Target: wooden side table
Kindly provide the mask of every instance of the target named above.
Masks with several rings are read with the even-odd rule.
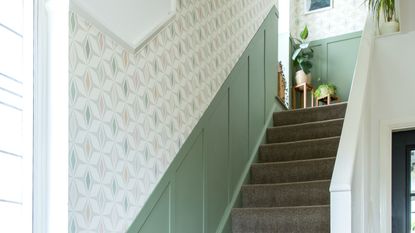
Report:
[[[313,97],[314,89],[312,85],[307,83],[303,83],[293,87],[292,92],[293,97],[293,101],[292,104],[293,104],[292,108],[295,109],[296,107],[296,97],[297,93],[300,93],[301,97],[302,97],[301,104],[305,109],[307,106],[307,97],[308,93],[310,93],[311,105],[311,107],[314,107],[314,99]]]
[[[329,93],[328,95],[317,98],[316,99],[316,106],[319,106],[319,103],[322,102],[326,104],[326,105],[330,105],[332,101],[339,101],[339,98],[336,96],[331,96]]]

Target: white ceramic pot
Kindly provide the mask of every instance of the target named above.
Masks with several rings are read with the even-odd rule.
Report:
[[[383,35],[393,33],[399,32],[399,23],[395,21],[390,21],[392,22],[386,22],[382,24],[381,23],[380,29],[380,33]]]
[[[330,92],[328,88],[321,88],[320,91],[320,96],[327,96]]]
[[[304,71],[302,70],[300,70],[296,72],[296,76],[295,77],[297,85],[304,84],[302,83],[308,82],[306,83],[311,84],[311,73],[310,73],[306,75]]]

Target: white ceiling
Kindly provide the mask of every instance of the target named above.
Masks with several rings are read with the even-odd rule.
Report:
[[[135,51],[144,43],[175,15],[175,0],[71,0],[71,8],[76,12],[80,14],[100,29],[110,35],[121,44]]]

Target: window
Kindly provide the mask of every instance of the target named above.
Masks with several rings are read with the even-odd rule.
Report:
[[[0,233],[42,233],[67,232],[68,192],[68,161],[67,157],[68,149],[68,42],[68,0],[0,0]]]
[[[0,232],[29,232],[31,228],[32,198],[32,120],[33,116],[32,109],[33,94],[32,93],[32,82],[33,76],[31,71],[33,60],[31,54],[32,43],[31,30],[33,23],[31,18],[31,14],[25,14],[26,11],[30,12],[32,8],[31,4],[21,0],[0,0]]]

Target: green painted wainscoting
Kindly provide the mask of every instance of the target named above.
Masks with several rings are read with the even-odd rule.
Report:
[[[332,83],[337,86],[337,93],[341,101],[347,101],[348,99],[352,81],[361,37],[361,32],[355,32],[325,39],[310,42],[310,44],[314,51],[312,74],[313,79],[312,81],[315,88],[318,88],[318,78],[321,78],[322,82],[327,83]]]
[[[127,232],[132,233],[231,233],[229,216],[232,208],[238,205],[240,187],[248,177],[250,165],[256,158],[256,153],[265,136],[266,129],[270,123],[273,111],[283,111],[283,106],[275,101],[277,76],[278,52],[278,15],[277,10],[274,6],[244,53],[196,126],[152,194],[142,210]]]

